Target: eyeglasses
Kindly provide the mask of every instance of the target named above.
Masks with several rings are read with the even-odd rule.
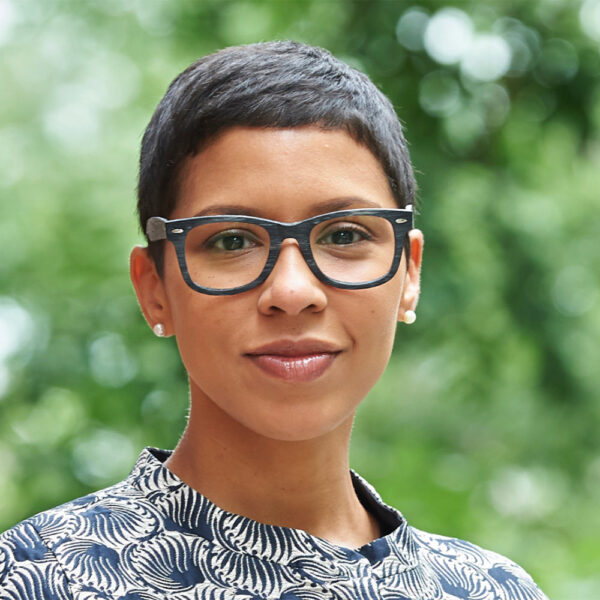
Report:
[[[297,241],[302,255],[313,274],[325,284],[341,289],[362,289],[380,285],[391,279],[398,269],[407,232],[414,227],[412,205],[404,209],[355,209],[332,212],[291,223],[240,215],[203,216],[183,219],[168,220],[161,217],[152,217],[147,221],[146,232],[151,243],[165,239],[173,243],[183,278],[189,287],[198,292],[211,295],[232,295],[252,289],[266,280],[276,263],[283,240],[292,238]]]

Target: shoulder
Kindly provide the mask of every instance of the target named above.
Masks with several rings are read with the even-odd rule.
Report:
[[[524,569],[506,557],[463,540],[429,533],[411,527],[414,540],[421,564],[439,580],[444,591],[459,598],[484,597],[492,597],[501,600],[547,600],[547,598]],[[464,595],[468,588],[469,593],[478,595]]]
[[[66,577],[51,549],[43,540],[36,526],[35,519],[29,519],[0,535],[0,598],[8,600],[66,600],[72,598]]]
[[[65,555],[64,550],[83,530],[98,529],[98,521],[112,509],[117,509],[119,504],[129,505],[132,511],[136,492],[125,480],[124,482],[40,513],[16,525],[0,535],[0,599],[5,600],[69,600],[73,598],[69,583],[68,568],[64,560]],[[101,543],[97,549],[101,552]],[[78,550],[85,552],[84,547]]]

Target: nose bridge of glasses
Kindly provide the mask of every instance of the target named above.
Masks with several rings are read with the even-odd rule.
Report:
[[[306,257],[302,246],[297,238],[293,237],[283,237],[279,242],[275,257],[276,257],[274,268],[283,258],[286,262],[290,260],[290,257],[296,259],[297,264],[303,264],[304,267],[308,268]]]
[[[305,301],[309,298],[313,298],[316,291],[320,286],[319,278],[310,265],[297,239],[287,237],[280,240],[280,244],[267,277],[266,282],[269,289],[276,290],[280,302],[290,301],[299,302]]]
[[[279,270],[278,267],[281,268],[283,259],[285,266],[291,266],[294,270],[301,269],[305,270],[305,273],[313,273],[309,263],[311,257],[307,256],[308,249],[307,232],[306,224],[302,222],[298,223],[283,223],[279,222],[276,231],[272,232],[275,237],[271,241],[274,250],[273,255],[272,270]],[[294,262],[290,265],[290,260]]]
[[[270,232],[271,236],[271,246],[275,249],[274,257],[278,260],[282,250],[290,246],[296,246],[301,256],[306,260],[306,246],[308,245],[306,224],[302,222],[291,223],[279,222],[276,228]]]

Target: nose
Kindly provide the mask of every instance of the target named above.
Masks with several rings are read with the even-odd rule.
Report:
[[[293,239],[286,239],[282,243],[279,255],[273,269],[265,282],[259,287],[260,293],[258,304],[259,312],[266,315],[281,313],[296,316],[304,311],[319,312],[327,306],[327,297],[322,283],[312,273],[300,251],[297,241]]]

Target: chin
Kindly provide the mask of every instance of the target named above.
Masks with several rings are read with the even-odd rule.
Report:
[[[317,420],[314,414],[305,419],[301,417],[293,417],[271,420],[257,424],[249,423],[243,425],[247,428],[250,429],[256,434],[274,441],[287,442],[307,442],[323,438],[338,431],[348,423],[352,423],[354,413],[336,419],[326,420],[321,419]]]
[[[230,439],[232,443],[260,443],[259,439],[286,442],[305,442],[325,437],[339,431],[349,433],[356,408],[360,402],[361,394],[341,396],[319,386],[281,386],[276,389],[247,385],[245,398],[241,399],[237,388],[242,386],[236,383],[236,389],[202,389],[190,378],[192,401],[190,421],[196,431],[218,431],[222,439]]]

